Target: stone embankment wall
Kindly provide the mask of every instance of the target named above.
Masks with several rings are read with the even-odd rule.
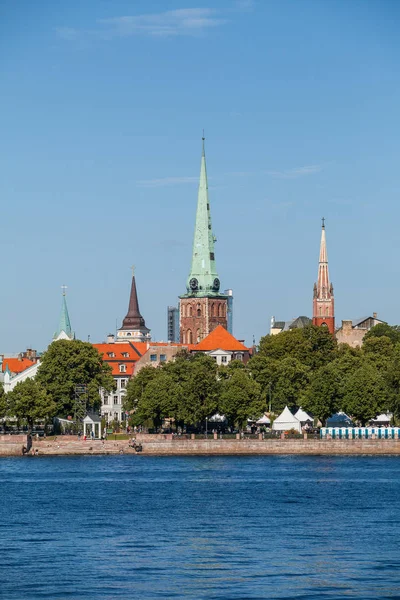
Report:
[[[5,456],[22,455],[23,451],[23,447],[26,447],[27,443],[27,435],[0,435],[0,456]]]
[[[150,439],[148,435],[146,440],[141,441],[144,449],[137,456],[154,455],[283,455],[287,454],[306,455],[383,455],[387,454],[400,455],[400,440],[357,440],[283,439],[264,440],[252,439],[237,440],[203,439]],[[31,453],[37,451],[37,455],[81,455],[136,454],[135,450],[129,447],[128,440],[117,441],[113,440],[102,441],[80,440],[72,436],[60,436],[57,440],[34,439]],[[0,436],[0,455],[22,455],[22,446],[26,444],[26,438],[22,436]],[[14,440],[19,437],[24,439]]]

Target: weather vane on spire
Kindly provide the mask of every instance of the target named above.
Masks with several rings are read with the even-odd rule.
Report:
[[[65,284],[61,286],[62,291],[62,295],[65,296],[66,296],[66,293],[67,287]]]
[[[324,229],[325,225],[325,219],[326,218],[322,217],[322,226]]]
[[[205,138],[205,132],[203,127],[202,134],[202,139],[204,142]]]
[[[132,272],[132,278],[134,275],[135,269],[135,265],[133,265],[130,267]]]

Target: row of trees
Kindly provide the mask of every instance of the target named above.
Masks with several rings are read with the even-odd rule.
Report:
[[[259,418],[270,405],[276,415],[287,405],[292,409],[302,406],[323,422],[333,413],[341,409],[363,424],[383,410],[393,412],[396,417],[400,417],[400,332],[398,327],[378,325],[367,334],[362,348],[353,349],[346,345],[338,346],[334,337],[324,328],[311,326],[282,333],[276,336],[266,336],[261,339],[258,353],[245,366],[237,360],[219,368],[209,356],[180,353],[175,361],[156,368],[145,367],[128,383],[125,410],[132,411],[134,424],[158,427],[165,418],[172,418],[177,425],[197,425],[217,412],[225,415],[231,424],[241,427],[248,418]]]
[[[52,343],[44,354],[35,379],[28,379],[17,384],[13,390],[6,394],[1,386],[0,391],[0,418],[16,418],[19,423],[26,423],[31,429],[36,420],[49,420],[55,416],[66,417],[78,413],[80,417],[87,410],[98,410],[100,406],[100,387],[110,392],[114,387],[114,380],[111,373],[111,367],[103,361],[98,351],[91,344],[77,340],[72,341],[62,340]],[[81,397],[78,403],[75,389],[75,385],[84,385],[86,392],[83,405]]]
[[[353,349],[345,345],[338,346],[335,339],[326,328],[311,326],[282,333],[276,336],[266,336],[261,339],[258,353],[245,365],[237,360],[219,368],[214,360],[205,355],[182,352],[174,360],[157,368],[145,367],[128,383],[124,409],[131,411],[133,424],[159,427],[166,418],[173,419],[177,426],[197,426],[217,412],[224,414],[232,425],[242,427],[248,418],[259,418],[271,403],[272,411],[277,414],[287,405],[292,409],[300,405],[322,421],[338,410],[343,410],[363,424],[382,411],[389,411],[400,418],[400,328],[377,324],[366,336],[361,349]],[[100,405],[100,387],[109,392],[115,387],[110,367],[91,344],[78,341],[58,341],[51,344],[43,357],[35,380],[22,381],[7,395],[0,387],[0,417],[15,417],[32,427],[35,420],[77,414],[75,386],[85,384],[87,390],[85,409],[97,410]]]

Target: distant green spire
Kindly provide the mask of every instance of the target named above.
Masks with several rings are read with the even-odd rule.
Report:
[[[68,338],[72,340],[74,336],[72,330],[66,300],[66,286],[62,286],[62,303],[59,324],[58,328],[54,335],[54,339],[64,338]]]
[[[208,187],[206,165],[204,142],[205,138],[203,136],[202,141],[202,150],[201,165],[195,229],[193,247],[191,270],[187,282],[187,295],[197,297],[214,295],[219,296],[220,281],[217,274],[214,249],[215,238],[212,231],[210,207],[208,195]]]

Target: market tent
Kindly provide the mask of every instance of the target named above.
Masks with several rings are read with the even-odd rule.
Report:
[[[389,425],[392,417],[392,414],[386,414],[385,413],[378,415],[375,419],[371,419],[371,423],[378,425]]]
[[[340,412],[334,414],[330,417],[327,419],[326,424],[327,427],[350,427],[354,425],[350,417],[345,413],[341,411],[338,411]]]
[[[256,421],[256,424],[259,425],[270,425],[270,419],[265,415],[263,415],[260,419]]]
[[[307,423],[313,424],[313,418],[305,411],[304,411],[301,406],[297,411],[294,416],[304,425]]]
[[[287,406],[286,406],[282,413],[274,420],[272,427],[273,430],[278,431],[287,431],[293,429],[298,430],[296,431],[301,432],[301,423],[291,412]]]
[[[226,422],[227,419],[226,419],[225,415],[221,415],[218,413],[216,413],[207,420],[212,423],[219,423]]]

